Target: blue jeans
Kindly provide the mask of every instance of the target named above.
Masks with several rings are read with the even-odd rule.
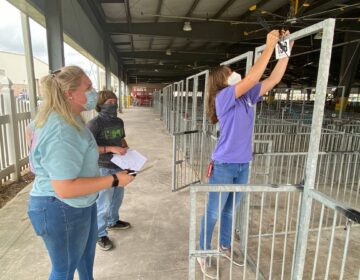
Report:
[[[73,279],[76,268],[77,269],[81,280],[93,280],[93,268],[97,236],[96,205],[83,208],[75,208],[68,205],[54,197],[46,196],[30,196],[28,212],[30,220],[37,235],[42,237],[44,241],[50,257],[52,265],[52,270],[49,279],[54,280],[58,279],[65,280]]]
[[[222,163],[215,161],[211,175],[209,179],[209,184],[246,184],[248,180],[249,163]],[[229,249],[231,243],[233,208],[233,197],[235,194],[235,210],[239,205],[242,193],[238,192],[236,193],[232,192],[222,192],[221,199],[221,204],[220,211],[221,215],[220,236],[220,245]],[[208,201],[206,212],[206,217],[207,221],[206,228],[206,246],[204,246],[204,226],[205,216],[202,217],[200,229],[200,250],[209,250],[211,247],[212,234],[219,215],[219,202],[220,192],[209,192]]]
[[[98,237],[107,236],[107,232],[106,227],[116,224],[119,219],[119,210],[123,200],[124,194],[124,187],[117,187],[115,188],[110,188],[103,190],[99,192],[99,196],[97,200],[97,211],[98,233]],[[100,172],[101,176],[105,176],[117,173],[122,170],[119,168],[114,169],[104,168],[100,168]]]

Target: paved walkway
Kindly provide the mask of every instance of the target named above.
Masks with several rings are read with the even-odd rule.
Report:
[[[121,116],[125,123],[128,144],[148,157],[150,163],[155,163],[156,167],[138,176],[134,182],[127,187],[123,205],[121,209],[121,218],[132,223],[133,227],[129,230],[110,232],[110,238],[114,241],[116,248],[106,252],[97,249],[95,264],[95,280],[123,279],[127,280],[138,279],[150,280],[187,279],[188,255],[188,223],[189,205],[188,192],[171,193],[171,177],[172,139],[165,129],[163,124],[152,109],[142,108],[132,108],[126,110]],[[42,241],[34,233],[26,214],[30,185],[0,211],[0,280],[17,279],[25,280],[29,279],[47,279],[50,269],[50,261]]]

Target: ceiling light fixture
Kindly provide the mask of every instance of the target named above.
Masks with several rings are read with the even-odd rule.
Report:
[[[189,32],[193,30],[192,29],[191,25],[189,21],[186,21],[184,22],[183,31]]]
[[[166,55],[170,56],[171,54],[172,56],[171,49],[167,49],[166,51]]]

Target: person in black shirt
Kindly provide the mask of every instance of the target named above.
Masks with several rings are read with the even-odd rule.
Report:
[[[114,154],[126,154],[128,147],[125,137],[124,123],[123,120],[117,117],[117,96],[111,91],[105,90],[99,92],[99,96],[96,111],[100,114],[88,122],[87,126],[93,134],[98,146],[99,154],[99,159],[98,163],[100,168],[100,174],[103,176],[114,174],[122,169],[110,161]],[[100,192],[97,202],[98,242],[99,249],[106,250],[112,249],[113,245],[112,241],[108,238],[108,234],[107,230],[118,229],[126,229],[130,227],[130,223],[120,220],[119,215],[119,210],[123,200],[124,192],[124,187],[106,189]]]

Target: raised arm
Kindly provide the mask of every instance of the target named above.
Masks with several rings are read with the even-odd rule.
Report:
[[[286,57],[279,60],[268,78],[263,81],[262,80],[260,94],[262,96],[267,92],[275,87],[281,80],[286,70],[288,64],[289,58],[290,57]],[[290,48],[292,48],[294,42],[292,40],[290,43]],[[285,36],[286,36],[290,34],[288,30],[285,34]]]
[[[265,48],[261,55],[250,70],[248,74],[245,78],[235,85],[235,93],[237,98],[241,96],[247,92],[258,83],[264,72],[273,52],[276,45],[279,39],[280,34],[278,30],[273,30],[267,35],[267,39]]]

